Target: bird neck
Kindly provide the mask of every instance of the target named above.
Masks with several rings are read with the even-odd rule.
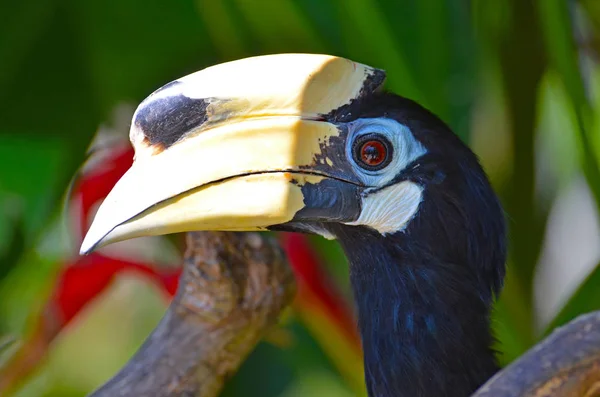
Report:
[[[491,299],[490,287],[482,284],[482,279],[467,265],[446,262],[427,247],[410,241],[407,234],[389,238],[357,228],[346,228],[336,234],[350,261],[351,281],[358,311],[359,327],[363,344],[366,382],[370,397],[391,397],[468,396],[497,370],[492,346],[493,341],[489,322]]]

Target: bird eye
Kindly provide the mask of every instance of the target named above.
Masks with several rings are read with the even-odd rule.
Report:
[[[392,145],[387,138],[378,134],[366,134],[357,138],[353,145],[353,156],[356,163],[363,168],[370,171],[376,171],[384,168],[391,162],[393,149],[392,150]]]

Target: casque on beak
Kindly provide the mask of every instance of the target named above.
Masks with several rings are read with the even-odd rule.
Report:
[[[338,57],[303,54],[284,54],[249,58],[208,68],[170,83],[152,94],[140,104],[133,117],[130,137],[136,153],[133,165],[115,186],[100,207],[81,247],[82,255],[104,245],[135,237],[198,230],[258,230],[292,221],[302,214],[304,218],[328,216],[335,218],[346,201],[335,192],[355,188],[361,184],[342,162],[346,144],[329,145],[344,138],[342,129],[330,122],[330,115],[357,99],[374,91],[383,83],[385,72]],[[305,187],[318,184],[331,193],[325,195]]]

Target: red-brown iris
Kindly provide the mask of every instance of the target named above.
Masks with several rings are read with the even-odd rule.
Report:
[[[376,167],[380,165],[385,161],[387,154],[387,149],[385,145],[380,141],[376,140],[371,140],[362,144],[360,150],[361,160],[366,164],[372,167]]]
[[[391,144],[387,138],[379,134],[367,134],[357,138],[353,144],[353,154],[355,162],[361,167],[370,171],[374,171],[382,169],[390,163],[393,149]]]

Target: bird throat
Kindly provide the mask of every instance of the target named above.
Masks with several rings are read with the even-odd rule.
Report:
[[[363,345],[366,383],[370,397],[428,397],[432,396],[467,397],[496,372],[497,368],[492,347],[493,339],[489,325],[490,307],[489,291],[483,293],[480,278],[465,266],[446,262],[424,245],[420,245],[404,233],[387,237],[363,228],[346,227],[334,231],[350,262],[350,276],[358,312],[359,329]]]

